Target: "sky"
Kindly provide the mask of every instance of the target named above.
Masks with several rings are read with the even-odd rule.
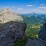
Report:
[[[4,8],[8,8],[12,10],[13,12],[26,13],[33,13],[31,12],[40,13],[46,13],[46,0],[0,0],[0,9]]]

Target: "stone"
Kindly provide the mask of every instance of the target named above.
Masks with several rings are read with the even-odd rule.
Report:
[[[12,22],[8,22],[3,24],[0,23],[0,33],[1,31],[0,36],[0,46],[12,46],[14,42],[15,42],[21,39],[27,37],[25,35],[25,31],[27,27],[26,23],[17,22],[11,21]]]
[[[41,38],[41,39],[46,41],[46,23],[44,23],[42,27],[41,25],[41,28],[39,32],[38,37]]]
[[[42,40],[38,38],[39,39],[32,39],[28,38],[27,40],[27,44],[24,46],[46,46],[46,41]]]

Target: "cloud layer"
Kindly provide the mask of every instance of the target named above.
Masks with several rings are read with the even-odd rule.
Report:
[[[30,4],[28,5],[26,6],[34,6]]]
[[[40,5],[36,7],[36,5],[29,4],[27,5],[22,5],[21,7],[19,6],[20,7],[14,6],[4,6],[1,8],[9,8],[13,11],[23,13],[33,13],[31,12],[40,13],[46,13],[46,6],[43,4],[38,4]]]

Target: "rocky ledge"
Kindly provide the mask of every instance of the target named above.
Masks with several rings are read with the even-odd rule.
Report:
[[[46,46],[46,41],[43,40],[39,38],[37,39],[32,39],[28,38],[27,41],[27,42],[26,46]]]
[[[10,21],[12,22],[8,22],[3,24],[0,23],[0,46],[12,46],[15,41],[16,43],[16,41],[21,39],[24,38],[25,38],[25,31],[27,26],[26,23],[16,22]]]

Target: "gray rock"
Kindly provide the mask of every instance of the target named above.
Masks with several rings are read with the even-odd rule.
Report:
[[[28,38],[26,46],[46,46],[46,41],[44,41],[40,39],[32,39]]]
[[[44,26],[42,26],[38,35],[38,37],[44,40],[46,40],[46,23],[44,24],[42,25]]]
[[[16,43],[16,41],[21,39],[24,38],[25,38],[25,31],[27,26],[26,23],[16,22],[6,22],[8,23],[0,24],[0,33],[1,31],[0,36],[0,46],[12,46],[15,41]]]

